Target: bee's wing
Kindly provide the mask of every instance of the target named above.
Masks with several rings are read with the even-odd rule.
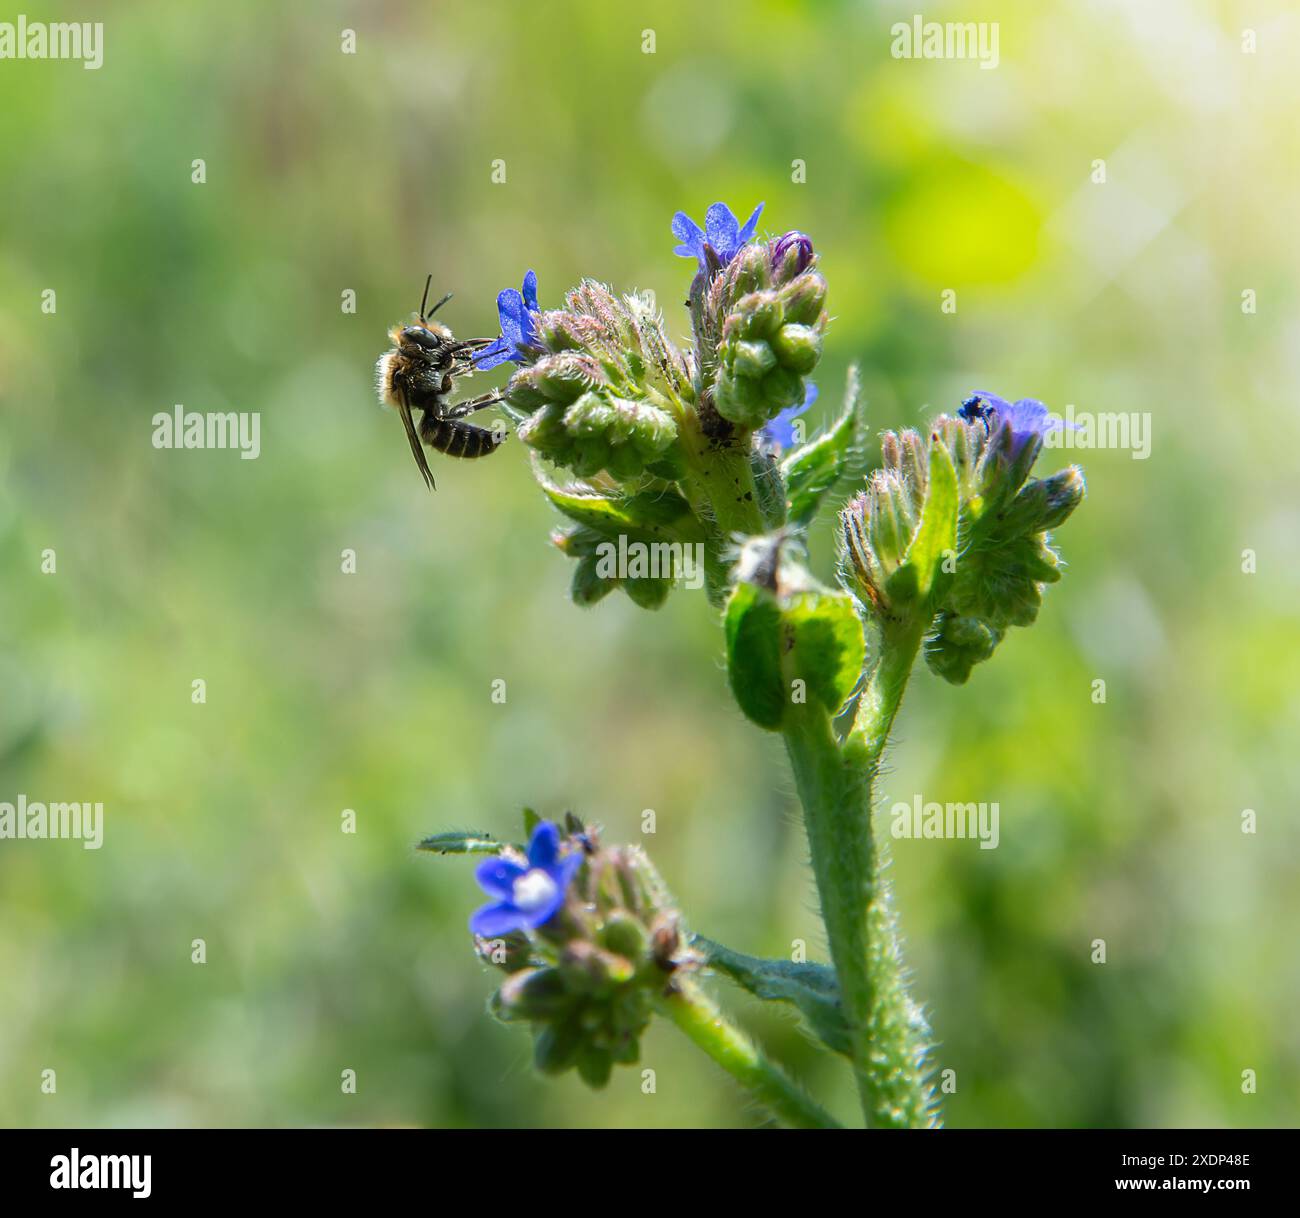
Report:
[[[430,490],[436,489],[433,476],[429,466],[414,423],[410,408],[403,397],[399,404],[399,410],[411,449],[418,467],[426,484]]]

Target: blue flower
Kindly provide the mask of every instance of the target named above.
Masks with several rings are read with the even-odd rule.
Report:
[[[473,360],[477,369],[487,370],[507,361],[523,364],[527,362],[527,355],[523,349],[535,343],[534,315],[538,312],[537,283],[536,273],[530,269],[523,278],[522,291],[507,289],[499,293],[497,300],[501,336],[475,354]]]
[[[794,419],[805,413],[818,398],[818,387],[811,382],[806,385],[805,397],[802,403],[787,408],[781,412],[760,430],[760,435],[767,444],[783,451],[795,445]]]
[[[535,827],[528,848],[526,865],[501,857],[487,860],[477,868],[476,877],[481,887],[494,901],[478,909],[468,922],[471,933],[486,938],[495,938],[516,930],[532,929],[547,923],[563,905],[569,885],[584,858],[580,850],[560,856],[560,832],[554,823],[543,821]]]
[[[1018,454],[1033,437],[1062,429],[1067,425],[1062,419],[1050,417],[1047,406],[1035,399],[1022,399],[1012,404],[999,396],[984,392],[979,392],[964,400],[958,414],[968,422],[983,421],[989,429],[1004,422],[1010,425],[1013,438],[1013,452]],[[1077,429],[1078,424],[1068,424]]]
[[[677,212],[672,219],[672,232],[682,243],[673,251],[680,256],[698,258],[701,269],[706,267],[704,247],[707,242],[724,266],[730,262],[753,236],[758,218],[764,207],[763,202],[758,205],[743,227],[727,205],[717,201],[707,210],[705,227],[702,231],[697,224],[683,212]]]

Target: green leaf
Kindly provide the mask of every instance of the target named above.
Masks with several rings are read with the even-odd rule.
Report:
[[[450,831],[426,837],[418,844],[417,849],[445,855],[452,854],[498,854],[503,844],[493,839],[489,834],[471,831]]]
[[[651,540],[660,539],[699,540],[704,533],[692,516],[688,502],[674,491],[633,495],[603,495],[593,488],[578,485],[562,486],[551,481],[537,468],[535,475],[544,492],[555,507],[570,519],[609,538],[626,535],[631,539]]]
[[[702,937],[694,935],[692,944],[704,954],[709,965],[760,999],[790,1002],[799,1009],[813,1032],[832,1050],[846,1055],[850,1054],[849,1028],[843,1011],[834,970],[828,966],[749,956]]]
[[[946,579],[942,569],[945,556],[956,555],[959,496],[956,474],[948,449],[936,439],[930,444],[927,492],[920,522],[900,566],[887,581],[886,594],[891,603],[897,607],[928,603]]]
[[[754,483],[756,500],[766,528],[770,530],[779,528],[787,522],[787,506],[785,484],[780,465],[772,453],[756,448],[750,453],[750,465]]]
[[[783,618],[787,628],[793,631],[792,673],[806,681],[808,694],[818,700],[833,716],[850,697],[860,677],[865,657],[865,646],[862,626],[851,597],[844,593],[819,590],[797,594],[784,609]]]
[[[786,482],[789,522],[798,528],[806,527],[815,517],[835,485],[854,468],[860,459],[865,422],[860,396],[857,369],[850,368],[844,410],[828,431],[790,453],[781,464],[781,471]]]
[[[781,730],[788,707],[797,700],[817,702],[832,716],[847,701],[860,679],[865,655],[863,628],[850,595],[820,587],[801,567],[783,560],[779,574],[772,577],[789,589],[778,596],[767,583],[738,582],[728,601],[725,618],[729,680],[737,702],[750,720],[769,730]]]
[[[782,623],[780,610],[772,593],[753,584],[741,582],[735,586],[727,603],[725,625],[729,681],[738,705],[751,721],[769,730],[778,730],[782,723],[788,699],[781,668]]]

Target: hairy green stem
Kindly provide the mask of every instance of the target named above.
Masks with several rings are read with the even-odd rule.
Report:
[[[710,600],[719,607],[724,602],[730,585],[730,571],[734,561],[735,537],[760,534],[766,529],[747,449],[717,444],[700,431],[698,419],[692,418],[679,424],[686,470],[679,483],[696,517],[709,522],[708,535],[705,540],[705,571]]]
[[[766,531],[750,462],[748,443],[721,442],[710,439],[701,429],[697,418],[693,417],[680,425],[681,447],[688,469],[682,485],[694,507],[707,506],[722,541],[727,542],[733,534],[753,535]]]
[[[657,1000],[658,1009],[676,1024],[691,1041],[738,1081],[753,1097],[789,1125],[800,1128],[839,1128],[838,1122],[794,1084],[785,1073],[767,1059],[746,1034],[726,1019],[713,1001],[693,981],[681,980]]]
[[[933,1124],[930,1092],[924,1080],[925,1027],[906,992],[894,913],[882,871],[886,854],[875,838],[872,815],[874,778],[922,636],[918,629],[887,634],[860,705],[855,729],[843,746],[837,742],[828,713],[811,703],[791,707],[783,731],[805,817],[813,867],[830,949],[850,1030],[854,1075],[868,1126],[915,1127]]]
[[[925,632],[924,621],[919,624],[907,622],[887,626],[883,632],[878,659],[871,673],[859,705],[853,731],[865,745],[870,775],[873,782]]]

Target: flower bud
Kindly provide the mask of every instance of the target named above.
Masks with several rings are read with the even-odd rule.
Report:
[[[569,448],[570,438],[564,422],[565,408],[560,403],[548,402],[529,417],[520,427],[518,433],[521,440],[548,456],[565,451]]]
[[[789,323],[781,327],[770,342],[776,357],[782,366],[802,376],[811,373],[820,358],[822,350],[822,335],[815,327],[794,323]]]
[[[755,380],[760,379],[771,369],[776,366],[777,357],[769,343],[764,341],[744,340],[736,342],[732,363],[734,375]]]
[[[513,932],[505,935],[490,939],[479,937],[475,939],[475,950],[483,961],[508,973],[515,973],[528,968],[531,952],[527,937],[517,932]]]
[[[616,910],[606,918],[599,936],[602,945],[610,951],[631,960],[641,959],[645,955],[647,944],[647,933],[641,922],[625,910]]]
[[[812,241],[807,235],[797,231],[789,231],[779,238],[770,246],[770,255],[774,273],[774,281],[778,284],[784,284],[804,272],[812,263],[815,256]]]
[[[582,1029],[575,1021],[563,1021],[543,1026],[534,1043],[534,1065],[542,1074],[555,1075],[562,1074],[575,1064],[582,1045]]]
[[[730,266],[726,290],[732,299],[767,288],[771,280],[771,260],[765,245],[751,244],[745,247]]]
[[[566,945],[561,954],[560,969],[569,988],[574,991],[607,996],[613,988],[631,980],[635,972],[634,966],[624,957],[604,950],[595,944],[582,940],[575,940]]]
[[[646,402],[617,396],[607,391],[587,390],[566,406],[552,401],[532,414],[519,428],[519,438],[557,464],[569,468],[582,477],[591,477],[604,470],[624,481],[640,476],[647,464],[663,457],[677,438],[677,426],[670,414]]]
[[[821,320],[825,302],[827,287],[825,279],[817,271],[808,271],[779,289],[785,320],[795,324],[816,325]]]
[[[571,999],[564,979],[558,968],[529,968],[513,974],[498,990],[491,1002],[492,1013],[504,1021],[518,1020],[543,1021],[552,1018],[570,1005]]]
[[[599,560],[596,555],[590,554],[580,558],[573,574],[570,591],[573,602],[583,608],[596,604],[611,592],[618,586],[618,580],[602,577],[599,572]]]
[[[917,530],[924,493],[921,486],[921,504],[917,498],[917,480],[908,478],[903,472],[903,465],[912,459],[911,431],[901,437],[886,432],[885,453],[896,462],[874,471],[869,479],[867,490],[850,501],[841,514],[842,569],[849,583],[874,608],[883,609],[889,606],[887,583],[904,562]]]
[[[935,631],[926,644],[926,657],[929,667],[938,675],[955,684],[964,683],[974,665],[989,658],[1000,641],[1003,633],[994,630],[978,618],[961,616],[945,612],[938,615]]]
[[[580,1076],[587,1085],[595,1089],[603,1088],[608,1082],[612,1072],[613,1059],[607,1050],[587,1044],[578,1052],[577,1067]]]
[[[516,374],[515,380],[527,374],[531,383],[550,401],[572,403],[584,393],[607,383],[608,379],[599,363],[589,355],[577,352],[564,351],[541,359],[524,373]]]

